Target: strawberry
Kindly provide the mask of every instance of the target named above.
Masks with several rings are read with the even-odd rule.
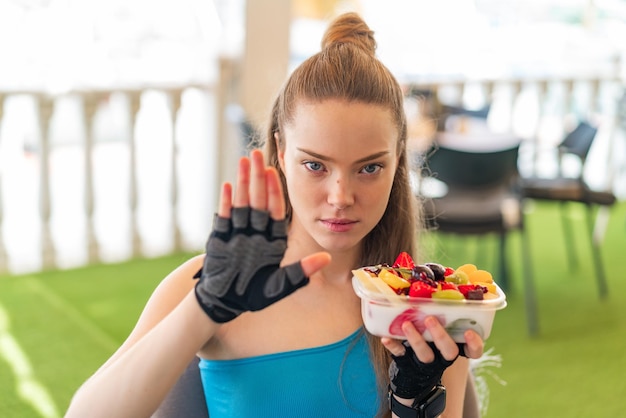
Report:
[[[409,293],[408,293],[410,297],[416,297],[431,298],[433,293],[437,288],[432,286],[422,281],[416,280],[411,285],[409,289]]]
[[[414,262],[411,256],[406,252],[401,252],[397,257],[393,265],[394,268],[402,268],[413,269],[415,266]]]
[[[454,269],[449,267],[445,267],[444,273],[444,277],[452,274],[456,271]]]
[[[457,285],[451,282],[447,282],[446,281],[442,282],[438,282],[439,287],[440,285],[441,290],[458,290],[457,287]]]

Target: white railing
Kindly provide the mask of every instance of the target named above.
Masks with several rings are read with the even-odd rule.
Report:
[[[224,141],[238,141],[235,130],[228,131],[223,125],[228,93],[202,84],[182,86],[88,91],[73,91],[58,95],[27,91],[0,92],[0,272],[20,272],[59,268],[163,254],[184,250],[199,250],[204,242],[215,205],[216,189],[234,153],[225,151]],[[562,137],[568,117],[590,118],[599,123],[602,139],[594,152],[600,169],[594,174],[599,187],[616,187],[626,165],[623,136],[619,130],[617,104],[623,92],[620,79],[613,76],[557,79],[465,80],[433,80],[417,83],[411,87],[432,89],[444,101],[471,104],[492,103],[490,122],[495,129],[513,131],[529,143],[528,170],[536,171],[543,166],[538,151],[544,144],[554,144]],[[79,127],[70,127],[72,118],[78,120]],[[241,144],[229,144],[236,149]]]
[[[0,272],[17,272],[58,268],[201,248],[211,216],[205,213],[213,206],[214,186],[219,175],[215,170],[219,147],[215,140],[215,95],[212,87],[203,85],[163,86],[116,90],[74,91],[56,95],[27,91],[0,92]],[[165,239],[153,239],[155,230]]]

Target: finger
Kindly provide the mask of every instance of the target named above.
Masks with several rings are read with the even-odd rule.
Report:
[[[475,359],[481,357],[484,351],[484,342],[480,335],[474,331],[470,329],[470,330],[465,331],[464,335],[466,343],[464,349],[466,357]]]
[[[232,185],[227,182],[222,185],[219,207],[218,210],[218,216],[225,218],[229,218],[230,216],[232,205]]]
[[[250,206],[253,208],[264,211],[267,209],[267,196],[266,173],[265,165],[263,155],[260,150],[253,150],[250,155],[251,165],[251,170],[249,194]]]
[[[413,324],[412,322],[407,321],[402,324],[402,329],[409,343],[410,344],[419,360],[424,363],[430,363],[435,360],[435,356],[433,351],[426,341],[420,333]]]
[[[305,276],[309,277],[313,274],[329,264],[331,260],[330,254],[326,252],[319,252],[303,258],[301,262],[302,269]]]
[[[239,161],[236,187],[234,195],[233,206],[236,207],[244,207],[249,206],[249,196],[250,174],[250,159],[247,157],[242,157]]]
[[[381,342],[390,353],[397,357],[403,356],[406,352],[406,349],[402,343],[398,340],[393,339],[385,337],[381,338]]]
[[[271,218],[275,220],[281,220],[285,218],[285,202],[282,187],[278,173],[276,169],[272,167],[268,167],[266,170],[266,179],[268,198],[268,208]]]
[[[437,319],[437,318],[431,316],[425,319],[424,323],[433,338],[433,341],[441,353],[444,359],[451,361],[455,359],[459,354],[459,349],[456,343]]]

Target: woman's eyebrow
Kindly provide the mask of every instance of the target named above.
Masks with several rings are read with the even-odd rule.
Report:
[[[391,153],[388,151],[382,151],[370,155],[360,159],[356,161],[356,163],[360,163],[373,160],[376,159],[389,155]]]
[[[390,154],[390,151],[382,151],[366,156],[354,162],[356,163],[360,163],[373,160]],[[328,161],[333,162],[332,158],[322,155],[312,151],[301,148],[297,148],[298,151],[305,153],[313,157],[324,161]]]

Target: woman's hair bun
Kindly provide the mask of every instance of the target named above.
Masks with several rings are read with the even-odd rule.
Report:
[[[372,55],[375,55],[376,43],[374,37],[374,33],[357,13],[351,12],[340,15],[331,22],[322,39],[321,44],[323,50],[334,44],[347,43],[355,45]]]

